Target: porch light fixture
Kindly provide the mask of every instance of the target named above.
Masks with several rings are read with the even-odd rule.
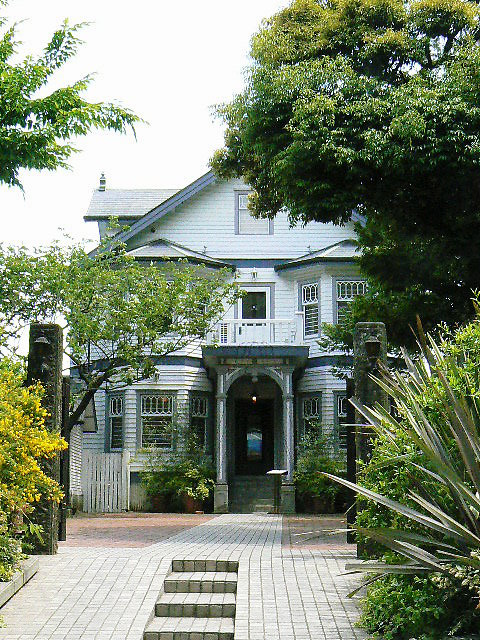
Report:
[[[251,273],[252,280],[257,280],[258,276],[258,271],[254,268]]]
[[[257,396],[258,398],[257,390],[257,386],[258,378],[255,374],[252,377],[252,390],[251,399],[254,404],[257,402]]]

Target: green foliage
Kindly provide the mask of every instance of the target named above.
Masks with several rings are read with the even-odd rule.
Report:
[[[22,546],[20,542],[7,533],[0,533],[0,582],[6,582],[10,580],[16,571],[20,568],[22,560],[24,560],[26,556],[22,553]]]
[[[378,382],[395,401],[399,415],[398,421],[379,407],[368,409],[355,402],[358,409],[373,427],[376,434],[371,460],[363,468],[359,477],[359,510],[356,523],[359,533],[372,539],[376,544],[371,549],[379,558],[363,565],[362,570],[374,572],[375,577],[364,602],[363,622],[368,630],[377,632],[387,638],[444,638],[445,634],[466,633],[478,629],[480,621],[480,521],[479,475],[480,463],[480,366],[480,324],[477,320],[454,331],[443,328],[439,345],[420,334],[421,354],[414,362],[405,355],[406,370],[402,372],[384,372]],[[342,479],[338,479],[341,484],[356,487]],[[395,603],[404,602],[400,610]]]
[[[216,473],[210,457],[205,454],[202,448],[197,445],[195,438],[192,436],[187,439],[186,449],[172,454],[166,454],[155,448],[150,448],[145,451],[146,455],[141,480],[147,494],[151,498],[158,496],[164,496],[169,504],[178,503],[178,499],[184,496],[188,496],[200,502],[206,501],[210,496],[214,488]]]
[[[183,348],[204,337],[239,295],[231,270],[213,270],[183,261],[159,264],[135,261],[127,252],[125,245],[107,238],[96,251],[91,253],[81,243],[65,247],[56,244],[30,252],[24,247],[0,248],[0,325],[5,327],[4,338],[14,339],[26,325],[35,321],[48,322],[57,321],[66,328],[66,353],[73,363],[83,384],[83,389],[70,418],[70,425],[74,425],[97,390],[107,381],[126,382],[152,376],[156,358]]]
[[[386,640],[409,640],[413,638],[420,640],[439,640],[451,635],[477,632],[480,616],[475,613],[476,602],[473,593],[457,581],[439,585],[437,578],[433,576],[423,577],[418,576],[390,575],[369,586],[368,595],[363,602],[363,608],[360,624],[369,632],[375,634],[375,638]]]
[[[24,538],[33,535],[41,535],[41,528],[29,521],[29,515],[41,498],[58,502],[62,496],[61,489],[57,482],[45,475],[41,462],[56,455],[67,446],[65,441],[56,434],[49,431],[45,423],[46,412],[41,403],[44,390],[38,385],[31,387],[25,387],[24,371],[18,362],[4,359],[0,361],[0,581],[9,580],[24,557],[22,553],[22,542]]]
[[[49,90],[50,83],[55,84],[55,73],[75,56],[81,43],[78,33],[85,24],[70,25],[66,20],[53,35],[39,57],[29,56],[20,61],[17,56],[19,43],[16,37],[16,25],[8,26],[6,19],[0,15],[0,182],[21,187],[18,174],[20,169],[54,170],[59,167],[68,167],[68,159],[77,150],[71,140],[86,135],[92,128],[124,132],[140,121],[132,112],[112,103],[90,103],[82,97],[94,77],[88,75],[67,86]]]
[[[480,263],[480,193],[475,185],[480,157],[477,132],[480,122],[480,48],[478,40],[479,10],[476,2],[465,0],[336,0],[326,3],[319,0],[297,0],[265,22],[252,41],[251,60],[244,91],[217,111],[226,124],[225,147],[212,158],[212,166],[220,176],[242,175],[257,192],[250,205],[259,216],[273,217],[285,206],[293,223],[312,221],[345,223],[354,209],[368,218],[365,226],[357,225],[362,254],[359,264],[373,286],[368,301],[356,304],[357,320],[385,319],[392,340],[401,345],[411,341],[408,326],[419,312],[429,329],[443,320],[451,324],[471,318],[470,292],[477,286]]]
[[[298,451],[298,456],[294,478],[296,489],[299,495],[304,498],[313,497],[321,498],[326,512],[333,512],[335,501],[340,492],[339,485],[325,477],[322,473],[338,474],[345,468],[345,460],[340,456],[335,454],[335,450],[328,438],[319,434],[319,425],[313,424],[299,444]]]

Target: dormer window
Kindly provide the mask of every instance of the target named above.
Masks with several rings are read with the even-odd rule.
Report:
[[[268,235],[273,234],[273,221],[261,218],[259,219],[253,217],[248,207],[248,197],[251,192],[247,191],[237,191],[235,194],[235,235]]]

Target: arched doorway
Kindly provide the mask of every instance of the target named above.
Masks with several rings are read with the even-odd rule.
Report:
[[[229,483],[231,488],[230,505],[234,510],[253,511],[262,508],[270,509],[273,496],[273,480],[266,476],[267,471],[280,466],[283,460],[282,392],[277,383],[267,375],[247,375],[236,380],[228,390],[227,401],[228,466]]]

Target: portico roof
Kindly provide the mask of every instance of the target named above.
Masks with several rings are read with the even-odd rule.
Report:
[[[308,358],[309,350],[309,346],[287,345],[244,345],[232,346],[220,345],[218,346],[206,346],[202,348],[202,355],[206,365],[212,367],[223,365],[253,365],[274,366],[280,364],[291,364],[294,368],[304,367]]]

